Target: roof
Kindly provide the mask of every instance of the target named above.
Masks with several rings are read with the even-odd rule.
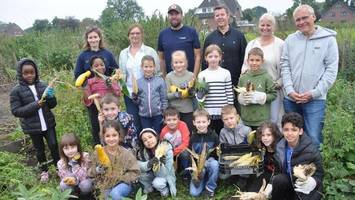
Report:
[[[215,7],[219,5],[224,5],[233,13],[237,12],[239,9],[241,12],[241,7],[237,0],[203,0],[203,2],[197,7],[200,8]]]

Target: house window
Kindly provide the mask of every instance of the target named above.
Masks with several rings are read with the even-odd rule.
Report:
[[[338,9],[342,8],[341,7],[340,3],[339,5],[338,3],[335,7]]]
[[[206,8],[202,8],[202,13],[205,13],[206,12]]]
[[[345,11],[344,11],[340,14],[343,16],[347,16],[348,13]]]

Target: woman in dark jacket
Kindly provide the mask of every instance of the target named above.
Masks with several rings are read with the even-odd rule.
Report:
[[[45,138],[49,147],[55,166],[59,159],[57,137],[56,139],[55,125],[56,125],[54,116],[50,109],[54,108],[57,104],[53,88],[48,88],[46,97],[43,101],[41,97],[48,86],[43,82],[39,80],[39,75],[37,67],[33,60],[27,59],[21,59],[17,65],[17,74],[18,84],[11,90],[10,99],[11,111],[14,116],[20,118],[21,126],[24,133],[30,135],[33,145],[36,150],[37,158],[40,165],[40,169],[42,170],[41,177],[42,182],[48,182],[48,170],[45,153],[45,147],[43,138]]]

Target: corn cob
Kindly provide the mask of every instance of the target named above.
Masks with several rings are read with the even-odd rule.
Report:
[[[224,156],[223,159],[226,160],[230,161],[231,160],[236,160],[240,158],[242,156]]]
[[[105,167],[109,167],[110,163],[110,159],[109,158],[104,150],[104,148],[99,144],[95,146],[95,148],[98,158],[100,164]]]
[[[267,200],[266,194],[264,192],[266,188],[266,183],[265,179],[263,179],[263,183],[258,193],[254,192],[243,192],[238,188],[236,192],[236,195],[232,196],[232,198],[238,198],[240,200]]]
[[[51,81],[50,81],[48,85],[44,91],[41,97],[40,101],[45,101],[43,100],[47,97],[48,93],[48,89],[53,87],[55,82],[57,79],[57,77],[56,77]]]
[[[304,181],[308,179],[307,178],[311,176],[315,173],[316,169],[316,167],[314,163],[310,163],[312,164],[298,165],[293,168],[293,175],[299,179],[300,181]]]
[[[134,75],[132,73],[132,85],[133,93],[138,94],[138,86],[137,81]]]
[[[245,166],[250,165],[256,161],[253,161],[259,157],[258,155],[254,156],[252,156],[252,153],[247,153],[249,154],[245,154],[238,159],[228,165],[231,167],[240,166]]]
[[[90,71],[86,71],[86,72],[80,75],[79,76],[76,80],[75,82],[75,86],[77,87],[81,87],[84,83],[86,79],[90,77],[91,73]]]

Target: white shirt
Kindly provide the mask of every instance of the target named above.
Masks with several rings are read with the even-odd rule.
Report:
[[[42,131],[46,131],[47,129],[46,123],[44,117],[43,113],[42,108],[39,108],[38,113],[40,120],[41,125],[41,129]],[[29,85],[29,87],[31,91],[34,96],[35,101],[38,101],[39,100],[37,96],[37,92],[35,88],[35,85]]]

